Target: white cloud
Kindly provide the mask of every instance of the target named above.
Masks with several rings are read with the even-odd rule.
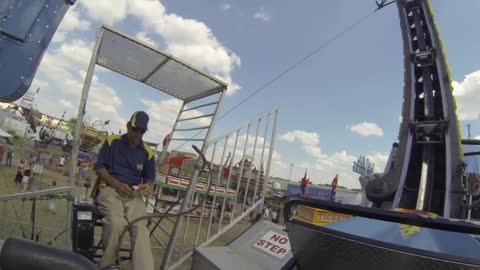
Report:
[[[145,136],[146,139],[154,142],[161,142],[166,134],[170,132],[174,123],[182,103],[179,99],[170,99],[157,101],[144,99],[139,99],[146,107],[145,111],[149,114],[150,118],[149,125],[149,132]],[[206,126],[210,124],[211,119],[209,116],[204,118],[200,118],[192,121],[194,126]],[[182,118],[188,118],[203,115],[204,113],[197,110],[191,110],[182,114]],[[181,137],[183,136],[175,133],[174,137]]]
[[[254,19],[260,20],[265,22],[269,22],[271,21],[271,17],[270,13],[269,13],[264,10],[264,8],[262,8],[256,12],[255,13],[253,16]]]
[[[223,77],[217,74],[214,75],[214,76],[224,82],[228,84],[228,86],[226,94],[228,96],[230,96],[236,93],[241,87],[233,82],[231,76]]]
[[[137,34],[136,37],[137,38],[148,44],[152,45],[156,47],[158,47],[157,43],[145,32],[142,31]]]
[[[235,66],[240,66],[240,58],[236,54],[229,52],[222,47],[215,47],[208,44],[193,43],[189,44],[175,43],[173,44],[169,44],[167,50],[174,55],[189,62],[190,63],[195,66],[208,69],[211,73],[230,74]]]
[[[384,153],[380,153],[376,152],[378,153],[371,153],[365,156],[369,159],[369,160],[375,164],[375,165],[374,169],[376,173],[381,173],[384,171],[386,164],[388,160],[389,155]]]
[[[87,12],[90,17],[101,22],[109,25],[113,25],[127,17],[127,0],[117,0],[113,2],[110,0],[83,0],[78,2],[78,4],[85,8]]]
[[[54,35],[52,39],[52,43],[59,43],[64,41],[66,37],[67,33],[62,31],[57,30]]]
[[[286,169],[290,167],[290,164],[283,159],[282,155],[278,152],[274,150],[272,157],[272,161],[271,168],[274,170],[282,170]]]
[[[67,34],[78,31],[85,31],[90,29],[91,24],[88,20],[82,19],[78,9],[78,5],[76,5],[69,9],[65,15],[57,30],[53,36],[52,43],[58,43],[63,42],[66,38]]]
[[[260,149],[265,141],[266,144],[266,148],[268,145],[268,140],[266,141],[264,137],[259,135],[257,138],[257,143],[256,141],[257,147],[256,146],[257,152],[260,146]],[[255,134],[251,133],[249,136],[248,146],[253,149],[253,146],[255,142]],[[246,134],[242,134],[244,135],[240,135],[238,139],[238,144],[242,145],[243,144],[246,142]],[[260,133],[263,133],[263,129],[261,126],[260,130],[261,129]],[[233,139],[231,142],[232,146],[234,144]],[[252,127],[252,129],[251,132],[253,129]]]
[[[40,110],[49,114],[60,116],[64,110],[67,110],[66,118],[75,117],[77,112],[86,72],[85,71],[88,65],[93,47],[93,43],[89,43],[79,39],[76,39],[69,42],[62,43],[59,47],[51,49],[46,53],[39,67],[39,75],[47,79],[51,85],[49,88],[56,88],[57,92],[47,91],[40,91],[38,98],[38,104]],[[114,89],[99,80],[97,75],[93,76],[86,111],[86,115],[90,122],[97,120],[103,121],[110,120],[110,126],[115,132],[120,128],[124,128],[126,121],[119,115],[118,110],[123,103]]]
[[[216,38],[209,27],[202,22],[192,19],[184,18],[176,14],[170,13],[166,13],[165,7],[160,1],[154,0],[118,0],[115,4],[115,11],[111,11],[111,2],[108,0],[88,0],[79,2],[86,10],[88,15],[95,20],[106,23],[113,24],[129,16],[133,16],[140,21],[142,28],[142,32],[147,32],[158,35],[164,40],[167,47],[166,51],[196,67],[203,69],[210,73],[215,74],[231,82],[231,74],[234,68],[241,65],[240,57],[223,46]],[[233,83],[228,89],[230,95],[241,87]]]
[[[306,169],[307,171],[307,175],[314,184],[325,184],[330,183],[337,173],[339,175],[340,185],[354,188],[359,186],[358,180],[358,176],[353,173],[351,169],[355,157],[343,150],[328,156],[327,155],[309,162],[308,156],[301,160],[293,161],[289,163],[283,161],[283,168],[278,168],[272,167],[273,171],[272,172],[274,176],[278,176],[284,178],[288,178],[290,171],[290,163],[294,165],[292,169],[292,174],[291,181],[299,181],[304,175]]]
[[[384,132],[382,128],[377,125],[376,123],[363,122],[358,124],[357,124],[350,127],[350,130],[363,136],[383,136]]]
[[[49,83],[46,81],[40,80],[42,79],[35,78],[31,85],[30,90],[40,88],[40,91],[42,91],[42,89],[45,89],[49,87]]]
[[[255,150],[255,154],[253,154],[253,148],[249,142],[249,145],[246,149],[245,154],[245,158],[251,161],[253,160],[255,167],[260,168],[262,163],[264,169],[266,169],[270,148],[266,145],[263,151],[263,159],[262,156],[262,145],[257,143],[257,147]],[[217,144],[216,152],[213,161],[216,163],[225,163],[226,160],[229,154],[232,155],[234,151],[233,146],[229,141],[225,149],[225,156],[223,162],[221,162],[221,157],[223,153],[224,140],[220,140]],[[286,163],[282,159],[280,153],[274,150],[272,159],[272,163],[276,161],[276,165],[271,165],[272,169],[277,170],[277,169],[286,168]],[[233,164],[239,163],[242,159],[243,155],[244,145],[239,143],[235,152],[235,156],[231,156],[230,160],[231,162],[233,158]],[[207,157],[211,158],[213,149],[215,147],[211,146],[207,150]]]
[[[59,117],[67,109],[67,118],[76,116],[87,68],[90,60],[94,42],[88,37],[78,37],[69,40],[72,32],[90,30],[92,22],[84,18],[89,18],[98,23],[114,24],[123,20],[129,16],[133,17],[143,26],[136,36],[147,42],[157,46],[154,39],[160,37],[165,42],[168,51],[180,58],[213,74],[229,84],[228,94],[232,94],[241,87],[232,82],[231,74],[234,68],[240,65],[240,58],[234,53],[225,48],[215,37],[210,29],[203,23],[195,20],[183,18],[174,14],[167,14],[164,7],[159,1],[141,0],[117,0],[113,9],[111,1],[105,0],[85,0],[69,11],[54,38],[56,42],[61,42],[47,51],[39,67],[38,75],[49,82],[49,91],[41,91],[37,100],[40,110]],[[120,109],[125,105],[115,90],[94,74],[92,82],[86,109],[86,121],[91,123],[97,120],[103,122],[110,119],[110,123],[106,128],[116,133],[120,129],[125,130],[125,125],[128,120],[123,118],[119,113]],[[161,142],[165,134],[170,131],[181,104],[178,100],[171,99],[162,101],[141,100],[152,116],[151,129],[146,135],[146,140]],[[203,112],[195,110],[185,113],[185,117],[200,116]],[[208,125],[210,118],[202,118],[194,122],[199,125]],[[96,73],[106,70],[98,67]]]
[[[72,67],[73,71],[77,66],[81,69],[85,69],[88,67],[92,53],[94,43],[88,43],[82,40],[77,39],[70,42],[62,44],[57,51],[57,57],[62,56],[59,62],[60,65],[64,65],[64,67]]]
[[[220,5],[220,8],[225,11],[229,10],[230,8],[231,10],[231,4],[227,3],[224,3]]]
[[[65,99],[61,99],[59,100],[60,104],[62,104],[65,108],[69,109],[73,109],[74,107],[74,105],[69,101]]]
[[[79,9],[74,6],[75,7],[68,10],[59,26],[58,30],[61,31],[70,31],[77,30],[84,31],[89,29],[91,25],[91,24],[88,20],[81,19],[81,15],[79,14],[78,10]]]
[[[452,84],[454,88],[454,92],[453,93],[456,99],[457,107],[457,114],[460,120],[476,120],[480,119],[480,115],[479,111],[478,104],[480,104],[480,69],[465,76],[464,80],[460,82],[453,81]]]
[[[272,167],[272,175],[288,178],[290,167],[290,163],[294,164],[292,175],[292,181],[297,181],[302,178],[306,169],[308,169],[308,175],[313,183],[330,183],[335,175],[339,173],[339,185],[357,189],[360,185],[358,181],[358,175],[352,171],[352,165],[356,158],[353,154],[349,153],[345,150],[338,151],[329,155],[323,153],[320,147],[319,135],[314,132],[307,132],[299,130],[296,130],[286,133],[280,136],[280,141],[291,143],[297,140],[301,142],[303,149],[308,155],[300,160],[288,162],[281,160],[276,162],[283,165],[277,168]],[[382,172],[388,158],[387,154],[374,152],[366,155],[370,160],[376,164],[376,172]]]
[[[287,133],[280,136],[280,140],[283,140],[290,143],[296,141],[294,140],[298,140],[303,143],[302,144],[305,151],[313,156],[317,158],[321,158],[322,156],[321,150],[318,146],[318,145],[320,141],[319,136],[317,133],[313,132],[309,132],[298,130],[293,130],[295,131],[287,132]]]

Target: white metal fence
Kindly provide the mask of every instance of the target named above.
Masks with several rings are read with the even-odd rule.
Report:
[[[209,181],[211,181],[211,192],[197,212],[189,213],[185,216],[178,218],[162,262],[162,269],[175,269],[191,258],[195,247],[208,245],[218,239],[223,234],[241,221],[247,222],[251,219],[255,219],[257,214],[261,214],[273,155],[277,121],[278,110],[275,109],[217,138],[206,142],[206,156],[209,160],[213,169]],[[191,196],[182,202],[188,207],[192,207],[200,201],[194,191]],[[195,186],[197,179],[193,179],[189,184]]]

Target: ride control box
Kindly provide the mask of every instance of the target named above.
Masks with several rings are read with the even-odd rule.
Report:
[[[82,196],[77,196],[74,198],[73,209],[72,234],[72,251],[81,254],[89,259],[93,260],[94,255],[95,251],[94,244],[94,240],[96,213],[96,209],[92,199],[90,198],[86,199]]]

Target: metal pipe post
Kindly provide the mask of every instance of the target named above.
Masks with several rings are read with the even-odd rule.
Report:
[[[201,212],[199,220],[199,225],[197,228],[196,236],[194,245],[197,246],[198,241],[201,228],[202,225],[203,215],[206,205],[206,202],[208,198],[205,198],[202,205]],[[213,147],[213,149],[211,159],[213,161],[215,157],[216,149],[216,142]],[[207,187],[209,186],[210,182],[211,180],[212,182],[212,175],[210,174],[209,173]]]
[[[242,212],[245,211],[245,207],[247,200],[250,182],[253,169],[252,170],[254,163],[253,165],[254,158],[255,160],[256,149],[258,138],[260,128],[260,124],[262,119],[259,119],[257,122],[256,132],[252,154],[252,160],[250,164],[249,171],[245,188],[244,197],[242,205]],[[255,199],[255,198],[252,199],[252,205]]]
[[[96,63],[98,57],[98,53],[101,43],[104,31],[102,27],[99,33],[95,45],[90,62],[85,79],[80,102],[77,115],[77,122],[75,126],[74,140],[71,159],[69,173],[69,186],[73,189],[69,193],[71,196],[75,183],[75,171],[77,163],[80,143],[80,129],[83,124],[83,119],[84,115],[89,91]],[[72,215],[73,201],[69,201],[67,204],[67,214],[66,231],[69,232],[72,226]],[[71,250],[71,239],[72,238],[68,237],[69,233],[67,233],[66,242],[65,242],[67,250]]]
[[[222,173],[223,173],[223,164],[227,146],[227,144],[229,137],[227,136],[225,140],[225,141],[220,162],[219,171],[216,177],[216,183],[211,207],[209,224],[207,230],[207,240],[208,240],[210,233],[210,232],[215,205],[218,189],[218,187]],[[225,192],[225,196],[227,195]],[[221,223],[221,219],[219,222]]]
[[[263,209],[264,200],[266,193],[266,186],[268,181],[271,165],[271,163],[273,155],[274,145],[275,147],[276,134],[278,118],[278,109],[275,109],[275,115],[272,133],[271,144],[270,143],[269,156],[266,171],[263,185],[262,194],[261,198],[262,198],[261,202],[259,206],[259,209]]]
[[[254,192],[253,198],[255,200],[257,196],[258,186],[261,176],[263,168],[264,159],[265,147],[267,139],[266,141],[266,139],[268,131],[269,126],[270,114],[267,117],[267,119],[265,127],[264,138],[260,160],[260,165],[259,172],[256,177]]]
[[[229,162],[230,162],[229,167],[229,173],[228,175],[226,187],[225,186],[226,193],[222,203],[222,211],[220,219],[223,220],[223,215],[227,198],[228,191],[230,187],[231,177],[232,173],[233,161],[236,153],[237,143],[238,145],[239,131],[241,130],[237,130],[235,140],[234,146],[233,153]],[[222,226],[222,225],[220,222],[218,229],[219,232]],[[233,215],[233,211],[232,210],[231,215]]]
[[[242,156],[241,162],[240,171],[237,182],[237,186],[236,190],[235,197],[232,209],[231,221],[230,224],[233,220],[237,202],[238,196],[240,189],[241,184],[243,175],[244,164],[247,147],[248,143],[250,130],[251,124],[249,124],[247,128],[247,131],[245,143]]]

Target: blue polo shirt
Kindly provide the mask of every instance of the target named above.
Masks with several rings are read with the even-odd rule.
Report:
[[[95,165],[95,169],[106,168],[110,174],[118,180],[129,185],[136,185],[142,182],[150,182],[155,180],[155,169],[154,152],[150,147],[142,142],[136,147],[131,147],[128,145],[127,135],[110,135],[103,144],[100,150],[97,161]]]

